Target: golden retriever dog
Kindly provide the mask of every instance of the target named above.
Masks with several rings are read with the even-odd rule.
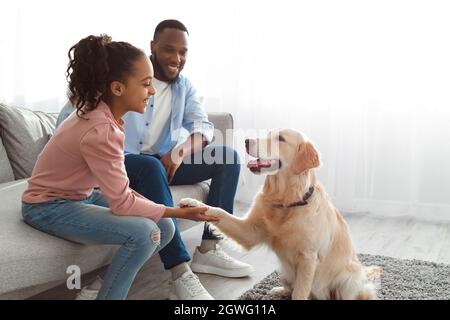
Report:
[[[249,162],[247,166],[254,174],[267,174],[264,184],[256,196],[248,213],[242,218],[231,215],[220,208],[210,207],[206,214],[220,218],[214,225],[224,234],[248,250],[257,245],[266,244],[275,252],[281,263],[281,278],[283,287],[272,288],[271,294],[278,298],[287,297],[294,299],[376,299],[376,292],[372,280],[381,274],[381,267],[365,267],[361,265],[350,235],[348,226],[339,212],[333,205],[323,187],[317,180],[315,170],[320,164],[319,154],[312,142],[308,140],[304,134],[290,129],[271,131],[265,139],[246,139],[247,154],[257,159]],[[180,201],[179,206],[206,206],[197,200],[187,198]]]

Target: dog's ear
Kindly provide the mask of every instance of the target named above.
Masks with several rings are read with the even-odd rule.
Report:
[[[292,169],[295,174],[299,174],[309,169],[319,167],[320,165],[320,161],[318,152],[312,143],[307,142],[305,143],[301,143],[295,156],[292,165]]]

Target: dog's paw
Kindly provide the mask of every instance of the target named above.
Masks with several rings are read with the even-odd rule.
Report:
[[[277,287],[275,287],[270,290],[268,294],[274,299],[277,300],[282,300],[291,299],[291,291],[290,291],[285,288],[281,286]]]
[[[184,198],[179,201],[178,206],[182,208],[183,207],[207,207],[207,205],[206,205],[200,201],[192,198]]]
[[[224,210],[220,208],[216,207],[209,207],[209,209],[205,212],[205,216],[206,215],[218,218],[220,223],[220,219],[227,215],[227,212]]]

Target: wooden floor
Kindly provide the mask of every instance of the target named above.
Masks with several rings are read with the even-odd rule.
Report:
[[[434,223],[418,221],[414,219],[400,218],[390,218],[372,217],[367,214],[343,214],[348,224],[355,244],[359,252],[364,253],[383,255],[399,258],[417,259],[450,264],[450,223]],[[235,299],[278,267],[278,262],[275,255],[266,248],[262,247],[248,252],[240,252],[227,250],[229,254],[251,264],[255,267],[255,273],[250,277],[235,279],[203,274],[199,274],[200,281],[215,299]],[[166,299],[168,294],[170,273],[164,270],[158,256],[149,260],[139,273],[129,293],[128,299]],[[68,290],[62,285],[33,297],[32,299],[73,299],[76,292]],[[191,254],[199,243],[203,227],[199,225],[184,232],[183,238]],[[241,215],[245,213],[248,205],[237,203],[236,208],[236,215]],[[82,285],[89,283],[95,276],[95,272],[83,277]]]

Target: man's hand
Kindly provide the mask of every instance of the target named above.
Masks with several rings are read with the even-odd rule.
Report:
[[[166,171],[168,179],[169,184],[170,184],[177,170],[181,164],[184,157],[184,150],[182,146],[180,146],[163,156],[160,160]]]
[[[184,158],[202,150],[204,146],[206,146],[207,141],[201,133],[194,133],[182,144],[165,155],[160,160],[165,168],[168,178],[169,185],[170,184],[177,170],[181,164]]]

